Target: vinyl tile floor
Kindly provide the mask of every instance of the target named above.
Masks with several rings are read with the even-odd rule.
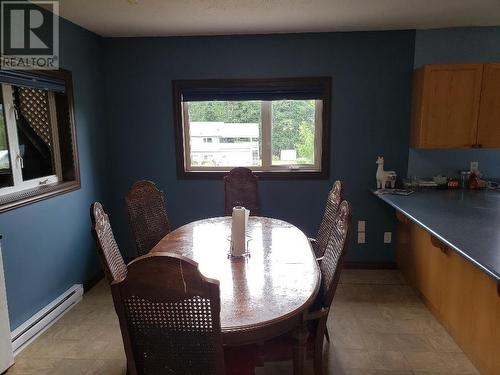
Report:
[[[325,345],[325,362],[327,374],[371,375],[478,374],[477,370],[452,339],[405,282],[397,270],[343,270],[329,318],[328,327],[333,342]],[[126,375],[125,357],[118,323],[107,283],[103,280],[83,296],[83,300],[18,355],[14,366],[8,371],[6,375]],[[292,373],[291,362],[270,363],[256,370],[256,375],[279,375]],[[312,374],[312,363],[307,362],[306,374]]]

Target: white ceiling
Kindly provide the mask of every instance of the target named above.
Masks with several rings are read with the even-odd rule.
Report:
[[[60,0],[60,12],[61,16],[98,34],[110,37],[133,36],[211,35],[218,34],[250,34],[365,30],[418,29],[460,26],[477,26],[500,25],[500,0]]]

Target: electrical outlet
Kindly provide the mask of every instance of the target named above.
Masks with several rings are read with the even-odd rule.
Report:
[[[470,164],[470,171],[473,172],[477,172],[479,169],[479,162],[475,161],[471,161]]]
[[[358,232],[358,244],[363,244],[367,241],[364,240],[366,239],[365,234],[364,232]]]
[[[365,232],[365,230],[366,222],[361,220],[359,221],[358,222],[358,232]]]
[[[392,241],[392,232],[384,232],[384,243],[391,243]]]

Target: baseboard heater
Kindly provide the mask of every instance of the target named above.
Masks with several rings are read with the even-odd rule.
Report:
[[[11,332],[12,343],[14,355],[18,354],[27,346],[58,320],[81,300],[83,295],[83,285],[79,284],[76,284],[69,289],[44,308],[37,313],[27,321]]]

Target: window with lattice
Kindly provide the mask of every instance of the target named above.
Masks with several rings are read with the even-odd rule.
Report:
[[[41,195],[45,197],[52,191],[57,191],[60,186],[75,188],[79,187],[79,179],[71,99],[71,94],[68,90],[72,85],[63,80],[51,81],[46,78],[38,78],[25,73],[0,72],[0,210],[13,208],[16,201],[26,202]]]

